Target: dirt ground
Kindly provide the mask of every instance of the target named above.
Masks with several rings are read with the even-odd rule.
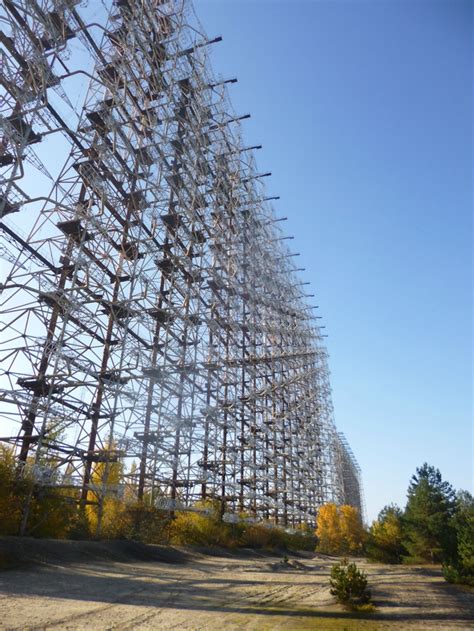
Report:
[[[281,557],[246,551],[236,554],[220,551],[179,550],[128,543],[54,542],[0,538],[0,565],[7,569],[0,570],[0,629],[86,629],[90,630],[177,629],[211,630],[216,629],[349,629],[474,629],[474,593],[470,590],[448,585],[437,568],[378,565],[357,561],[368,574],[376,612],[363,615],[348,612],[334,602],[328,587],[328,573],[334,559],[317,555],[290,556],[289,564]]]

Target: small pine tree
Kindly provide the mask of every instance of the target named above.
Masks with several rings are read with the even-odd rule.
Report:
[[[366,574],[358,569],[355,563],[350,563],[344,558],[341,562],[333,566],[331,570],[330,585],[330,593],[335,596],[339,603],[353,605],[359,605],[370,602],[371,594],[368,588],[368,582]]]

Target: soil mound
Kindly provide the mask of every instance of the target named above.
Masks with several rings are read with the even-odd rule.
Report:
[[[111,562],[132,563],[137,561],[146,562],[158,562],[170,564],[179,564],[186,563],[190,558],[190,553],[171,547],[145,544],[132,541],[80,541],[6,537],[0,537],[0,569],[36,564],[63,565],[99,562]]]

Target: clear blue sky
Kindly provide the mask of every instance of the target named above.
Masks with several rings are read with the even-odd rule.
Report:
[[[316,296],[327,329],[336,423],[348,438],[362,469],[369,518],[373,519],[384,504],[394,501],[404,506],[409,478],[425,460],[436,466],[455,487],[472,489],[471,279],[472,129],[472,2],[460,0],[294,1],[195,0],[195,7],[208,36],[223,35],[223,42],[212,47],[213,69],[227,77],[237,76],[240,82],[230,88],[236,112],[253,114],[244,124],[246,142],[265,145],[258,155],[259,169],[274,173],[268,182],[269,193],[282,195],[276,207],[279,214],[288,216],[286,226]]]

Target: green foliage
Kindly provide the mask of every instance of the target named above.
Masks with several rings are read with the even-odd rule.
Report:
[[[137,501],[129,505],[123,505],[118,516],[118,524],[117,533],[118,537],[146,543],[161,544],[169,543],[169,529],[171,520],[169,512],[156,509],[154,506],[147,505],[142,502]]]
[[[306,550],[310,551],[314,550],[316,539],[313,532],[307,525],[303,524],[292,530],[287,530],[269,522],[257,522],[255,523],[244,523],[236,524],[237,527],[232,532],[234,546],[244,547],[256,549],[281,550]]]
[[[403,521],[404,525],[404,538],[403,542],[408,552],[406,559],[411,562],[423,562],[434,563],[452,557],[456,544],[455,532],[451,520],[455,510],[455,495],[450,483],[443,481],[440,471],[425,463],[412,478],[408,491],[408,500]]]
[[[330,591],[340,603],[352,606],[362,605],[370,602],[371,594],[368,588],[368,582],[366,574],[358,569],[355,563],[350,563],[344,558],[342,561],[332,567],[330,578]]]
[[[460,491],[457,496],[456,505],[456,511],[453,517],[452,524],[456,533],[456,540],[457,544],[456,555],[458,561],[463,569],[473,575],[474,573],[474,499],[472,495],[466,491]]]
[[[459,491],[457,495],[456,502],[455,512],[451,520],[451,526],[455,532],[456,544],[454,551],[448,560],[443,566],[443,574],[448,582],[457,583],[464,583],[470,585],[474,585],[474,499],[471,494],[466,491]]]
[[[85,508],[79,505],[77,508],[76,513],[72,522],[69,529],[68,536],[69,539],[78,540],[82,540],[91,538],[90,524],[87,516]]]
[[[23,481],[18,481],[16,473],[16,464],[13,452],[10,448],[0,445],[0,535],[14,535],[18,534],[22,512],[22,503],[28,491],[28,485]]]
[[[372,524],[369,531],[369,535],[366,547],[367,554],[370,559],[385,563],[400,563],[406,551],[403,545],[403,511],[397,506],[392,504],[384,507],[380,512],[377,519]]]
[[[371,527],[367,547],[368,556],[372,559],[384,562],[443,562],[443,573],[447,581],[474,585],[474,499],[467,491],[459,491],[456,496],[449,482],[443,481],[440,471],[425,463],[412,478],[408,491],[408,502],[404,513],[396,506],[386,506]]]
[[[317,544],[317,539],[314,530],[304,523],[296,527],[295,531],[287,535],[287,547],[291,550],[299,550],[314,551]]]
[[[36,485],[32,472],[34,466],[32,462],[27,462],[20,474],[13,451],[8,447],[0,446],[0,535],[18,535],[25,509],[28,505],[28,515],[25,534],[37,537],[43,537],[64,538],[68,537],[78,518],[74,493],[58,488]],[[46,467],[54,463],[43,461],[42,465]],[[55,482],[52,476],[51,483]]]
[[[474,586],[474,575],[471,571],[467,571],[458,565],[454,565],[449,563],[445,563],[442,567],[443,575],[446,581],[450,583],[457,584],[462,584],[472,586]]]
[[[113,446],[103,451],[111,456],[94,465],[85,507],[80,500],[80,489],[71,485],[72,472],[67,470],[60,480],[60,468],[53,455],[45,454],[35,463],[29,461],[19,475],[14,452],[9,448],[0,445],[0,535],[15,535],[19,533],[26,506],[28,510],[25,535],[37,537],[84,539],[92,538],[129,539],[150,543],[171,543],[182,545],[241,547],[288,550],[314,550],[316,543],[314,532],[305,523],[290,531],[270,523],[246,521],[246,515],[240,515],[241,522],[229,524],[221,520],[222,506],[219,499],[198,502],[194,511],[179,511],[172,518],[170,513],[155,507],[154,502],[160,495],[159,489],[154,492],[155,497],[146,496],[143,501],[138,501],[134,479],[134,468],[126,477],[123,466]],[[347,527],[355,516],[349,506],[347,525],[341,527],[341,532],[346,528],[346,538],[350,541],[351,527]],[[48,484],[37,482],[34,473],[39,469],[48,473]],[[66,482],[70,487],[60,486]]]
[[[19,533],[25,507],[29,506],[26,535],[38,537],[84,539],[100,537],[110,539],[130,539],[150,543],[170,543],[184,545],[294,549],[314,549],[315,541],[310,529],[304,525],[291,534],[282,529],[258,523],[246,523],[244,514],[241,522],[234,524],[225,523],[221,519],[222,506],[220,500],[209,500],[198,502],[195,507],[196,511],[180,511],[172,518],[169,512],[155,508],[152,496],[147,496],[144,501],[138,501],[134,483],[125,484],[124,466],[110,448],[110,459],[96,463],[92,471],[91,488],[88,493],[86,506],[80,505],[80,489],[55,486],[58,474],[51,473],[57,469],[54,458],[45,456],[39,464],[51,472],[48,485],[37,484],[32,473],[37,464],[27,463],[20,476],[12,449],[0,445],[0,535],[15,535]]]
[[[291,536],[282,529],[271,525],[260,523],[255,523],[245,527],[240,538],[239,545],[243,547],[253,548],[276,549],[280,549],[284,550],[288,548]]]
[[[240,547],[258,549],[285,550],[314,550],[315,540],[314,535],[308,527],[303,525],[293,531],[288,531],[271,523],[247,521],[248,515],[240,514],[241,522],[229,524],[221,520],[221,502],[217,500],[206,500],[195,503],[196,512],[188,511],[182,511],[177,513],[169,528],[170,542],[176,545],[219,546],[230,548]]]
[[[78,528],[79,524],[80,515],[77,509],[77,492],[51,487],[43,487],[35,486],[31,501],[28,522],[28,526],[26,532],[27,535],[41,538],[51,538],[62,539],[69,538],[72,531]]]

